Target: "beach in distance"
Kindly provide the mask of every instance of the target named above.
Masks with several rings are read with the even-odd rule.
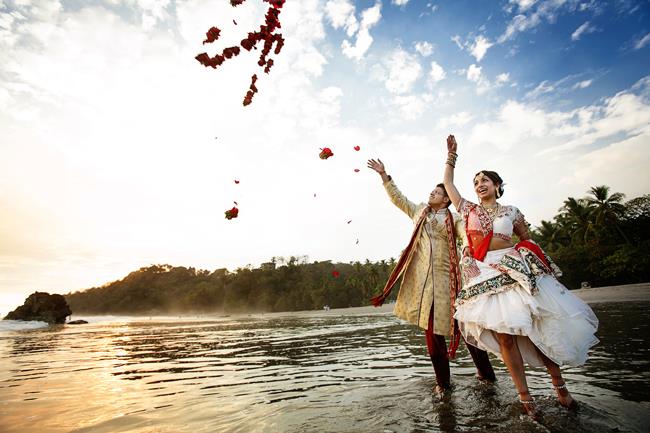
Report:
[[[603,287],[579,289],[571,292],[590,304],[613,302],[650,302],[650,283],[643,283],[641,284],[635,284]],[[335,315],[358,314],[387,313],[393,311],[394,303],[388,303],[378,307],[370,306],[333,309],[323,312],[323,314]]]

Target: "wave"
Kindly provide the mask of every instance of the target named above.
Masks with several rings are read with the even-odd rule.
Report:
[[[18,331],[45,328],[49,326],[47,322],[37,321],[31,321],[9,320],[0,320],[0,332]]]

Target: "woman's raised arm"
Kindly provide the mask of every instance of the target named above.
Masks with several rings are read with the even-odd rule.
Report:
[[[461,198],[460,194],[454,184],[454,169],[457,156],[457,144],[454,136],[450,134],[447,138],[447,143],[448,155],[445,166],[444,175],[444,183],[446,191],[453,205],[458,209]]]

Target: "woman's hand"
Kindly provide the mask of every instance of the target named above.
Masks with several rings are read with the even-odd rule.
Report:
[[[456,153],[457,151],[457,143],[454,136],[453,135],[449,135],[447,138],[447,144],[448,152],[451,152]]]
[[[371,159],[367,161],[367,166],[381,175],[386,173],[384,164],[382,163],[380,159],[377,160]]]

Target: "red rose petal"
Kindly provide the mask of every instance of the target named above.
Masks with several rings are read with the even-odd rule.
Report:
[[[360,146],[354,146],[354,150],[356,151],[360,151]]]
[[[356,169],[355,167],[354,172],[359,172],[360,171],[357,167]]]
[[[340,273],[337,271],[336,270],[332,271],[333,278],[334,277],[339,277]]]
[[[239,184],[241,182],[238,180],[234,180],[235,185],[236,184]]]

